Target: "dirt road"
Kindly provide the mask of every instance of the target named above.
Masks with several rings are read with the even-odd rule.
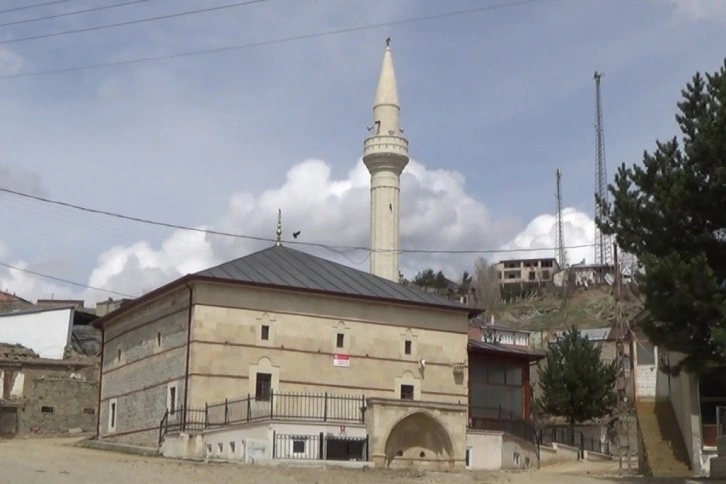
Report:
[[[527,483],[582,484],[636,483],[662,482],[683,483],[690,482],[685,480],[661,481],[641,479],[623,480],[602,476],[614,470],[612,463],[600,464],[572,464],[530,472],[464,473],[403,472],[380,470],[357,470],[255,466],[233,464],[197,463],[176,461],[160,458],[141,457],[111,452],[92,450],[73,446],[74,440],[64,439],[20,440],[0,441],[0,484],[166,484],[247,483],[284,484],[303,483],[332,484],[416,483],[421,484],[523,484]]]

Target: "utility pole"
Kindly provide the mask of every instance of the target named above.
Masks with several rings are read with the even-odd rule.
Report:
[[[596,121],[595,125],[596,135],[596,168],[595,187],[597,196],[604,202],[608,202],[607,181],[607,172],[605,155],[604,136],[604,126],[601,93],[601,83],[602,73],[595,71],[594,76],[596,87]],[[602,233],[596,223],[595,230],[595,258],[594,263],[602,266],[612,264],[611,242],[610,237]],[[598,214],[599,204],[596,201],[595,208],[595,218]]]
[[[562,174],[559,168],[556,171],[556,203],[557,201],[556,210],[557,239],[556,242],[556,257],[561,269],[564,270],[567,264],[567,260],[565,246],[563,225],[562,210],[561,178]]]
[[[623,472],[623,457],[627,458],[627,471],[632,472],[632,462],[630,450],[631,418],[632,403],[629,401],[627,392],[628,386],[628,376],[631,371],[630,364],[631,358],[625,359],[625,339],[630,337],[628,330],[629,326],[623,313],[621,300],[622,292],[622,278],[618,258],[618,247],[613,242],[612,249],[614,258],[615,278],[614,288],[616,315],[617,320],[616,351],[618,362],[618,375],[616,381],[617,403],[616,411],[617,417],[617,430],[619,473]]]

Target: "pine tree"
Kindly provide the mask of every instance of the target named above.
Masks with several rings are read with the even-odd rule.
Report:
[[[697,73],[683,91],[676,118],[682,134],[681,142],[675,137],[665,142],[657,142],[654,153],[645,152],[642,165],[620,166],[609,189],[614,200],[609,204],[599,203],[602,209],[597,222],[604,234],[615,234],[617,243],[623,250],[635,255],[643,268],[643,293],[646,297],[645,307],[652,317],[641,326],[653,344],[686,354],[685,359],[669,369],[675,375],[682,369],[698,373],[726,366],[726,63],[719,71],[703,76]]]
[[[601,360],[601,349],[580,332],[574,326],[551,344],[546,352],[545,365],[539,372],[539,384],[543,394],[536,404],[543,415],[566,418],[573,431],[576,423],[603,417],[611,413],[615,407],[617,398],[615,388],[618,369],[615,362],[606,363]]]

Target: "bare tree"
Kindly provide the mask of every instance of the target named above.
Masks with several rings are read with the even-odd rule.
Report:
[[[502,300],[499,273],[494,265],[490,263],[484,258],[479,258],[475,264],[475,269],[472,284],[474,305],[489,312],[499,309],[502,304]]]

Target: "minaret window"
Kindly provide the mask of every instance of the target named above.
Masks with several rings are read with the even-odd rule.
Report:
[[[375,121],[375,135],[380,135],[381,122],[379,121]]]

